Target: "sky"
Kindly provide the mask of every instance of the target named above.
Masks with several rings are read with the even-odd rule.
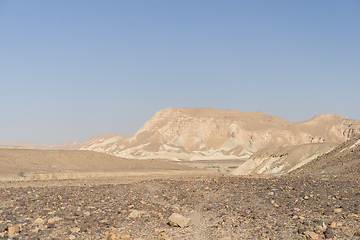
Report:
[[[318,114],[338,114],[349,118],[360,119],[360,0],[339,1],[335,0],[223,0],[133,0],[129,1],[121,0],[60,0],[56,1],[40,0],[0,0],[0,140],[32,141],[45,142],[84,141],[95,135],[108,132],[129,135],[135,132],[159,110],[169,107],[204,107],[233,109],[241,111],[257,110],[294,121],[308,120]]]

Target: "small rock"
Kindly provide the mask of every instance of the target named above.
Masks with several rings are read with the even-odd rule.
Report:
[[[54,224],[55,223],[55,219],[53,218],[49,218],[48,220],[48,224]]]
[[[15,234],[20,232],[20,227],[17,225],[13,226],[8,228],[8,235],[9,237],[13,237]]]
[[[337,226],[337,224],[334,220],[330,225],[331,228],[336,228]]]
[[[327,239],[332,238],[334,237],[334,235],[333,231],[329,228],[324,232],[325,238],[329,238]]]
[[[73,227],[75,228],[71,228],[70,231],[72,233],[76,233],[80,232],[81,229],[77,227]]]
[[[317,239],[321,238],[321,235],[316,234],[315,232],[309,231],[304,231],[306,232],[302,233],[311,239]]]
[[[114,233],[110,233],[107,238],[107,240],[115,240],[116,238],[115,239],[115,234]]]
[[[268,196],[274,196],[274,192],[270,192],[269,191]]]
[[[141,214],[141,212],[137,210],[135,210],[131,212],[129,216],[131,218],[136,218],[140,216]]]
[[[306,229],[302,228],[299,228],[298,231],[299,234],[304,234],[305,236]]]
[[[231,240],[233,238],[231,236],[228,236],[221,238],[221,240]]]
[[[75,239],[77,238],[73,235],[70,235],[69,238],[71,240]]]
[[[166,231],[162,229],[158,229],[154,231],[153,234],[154,236],[158,236],[163,232],[164,232]]]
[[[315,226],[316,232],[320,234],[324,232],[324,230],[325,232],[327,228],[324,222],[319,220],[315,220],[313,221]]]
[[[90,216],[86,216],[83,221],[86,223],[93,223],[94,222],[94,218]]]
[[[130,234],[121,234],[119,237],[119,239],[126,240],[131,240],[132,238]]]
[[[354,236],[359,237],[360,237],[360,230],[359,230],[355,232],[354,235]]]
[[[45,222],[45,220],[41,218],[37,218],[34,222],[34,224],[41,225],[43,225]]]
[[[342,209],[340,208],[336,208],[335,210],[334,208],[334,213],[336,213],[337,214],[342,212]]]
[[[7,225],[3,224],[0,224],[0,233],[6,231],[8,229]]]
[[[179,226],[178,227],[184,228],[188,226],[191,220],[191,218],[187,218],[177,213],[173,213],[170,217],[169,219],[170,221],[170,225],[175,227]]]
[[[47,228],[55,228],[55,223],[48,223]]]

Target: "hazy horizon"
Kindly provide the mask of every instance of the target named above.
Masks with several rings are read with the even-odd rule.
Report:
[[[2,123],[0,127],[0,141],[64,142],[73,140],[82,141],[103,133],[115,133],[127,135],[134,133],[159,110],[169,107],[207,107],[248,111],[257,110],[293,121],[305,121],[319,114],[337,114],[354,119],[360,119],[359,103],[360,75],[360,1],[334,1],[330,0],[310,1],[193,1],[47,1],[43,0],[25,1],[0,0],[0,94]]]

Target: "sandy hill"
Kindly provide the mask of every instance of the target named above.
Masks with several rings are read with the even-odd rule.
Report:
[[[291,172],[294,170],[315,159],[319,156],[325,153],[330,151],[337,146],[336,144],[326,143],[312,143],[306,144],[292,146],[273,148],[269,148],[260,150],[254,154],[244,163],[232,172],[233,175],[242,175],[275,174],[283,174]]]
[[[292,172],[294,174],[332,174],[345,176],[358,175],[360,171],[360,134],[341,144],[328,153],[321,156],[300,168]]]
[[[221,159],[231,159],[246,158],[260,149],[275,147],[280,147],[313,143],[341,143],[353,136],[360,133],[360,120],[355,120],[337,115],[319,115],[307,121],[297,122],[291,121],[258,111],[243,112],[229,109],[195,108],[168,108],[158,112],[134,134],[119,141],[105,142],[82,148],[106,153],[126,158],[139,159],[163,159],[186,160]]]
[[[12,177],[18,175],[22,175],[47,174],[51,173],[56,174],[61,177],[61,174],[72,173],[80,173],[103,172],[107,173],[112,172],[142,172],[145,174],[150,171],[178,170],[183,170],[190,171],[194,169],[174,163],[170,163],[165,161],[155,160],[138,160],[134,159],[130,160],[92,151],[68,150],[49,150],[27,149],[0,149],[0,178]]]
[[[102,152],[103,146],[105,146],[112,143],[120,141],[126,137],[128,136],[118,134],[106,133],[105,134],[99,135],[97,135],[91,138],[87,141],[83,143],[80,149],[83,150],[90,150],[95,151]]]
[[[10,149],[14,148],[23,149],[32,149],[55,150],[79,150],[85,148],[87,148],[83,150],[97,150],[95,149],[99,145],[111,143],[117,141],[124,139],[127,135],[123,135],[111,133],[103,133],[105,134],[95,136],[84,142],[80,141],[71,141],[59,143],[44,143],[32,142],[10,141],[0,141],[0,148],[6,148]]]
[[[78,150],[82,149],[87,150],[96,150],[95,147],[103,145],[101,144],[106,144],[121,140],[125,138],[127,136],[118,134],[110,133],[105,133],[101,135],[97,135],[84,142],[74,141],[72,141],[61,143],[51,145],[42,149],[63,150]]]

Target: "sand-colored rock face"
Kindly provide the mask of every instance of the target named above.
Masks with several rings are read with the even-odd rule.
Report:
[[[319,157],[307,164],[296,170],[291,173],[295,174],[330,174],[350,176],[353,175],[357,176],[360,171],[360,135],[358,135],[339,145],[331,151]]]
[[[90,150],[95,151],[102,152],[103,146],[105,146],[112,143],[117,142],[125,138],[126,136],[124,135],[108,133],[104,133],[106,134],[98,135],[97,135],[93,137],[84,143],[82,144],[81,148],[78,149],[83,150]]]
[[[257,111],[243,112],[234,110],[203,108],[168,108],[157,112],[149,121],[143,125],[137,133],[118,141],[109,142],[83,147],[84,150],[89,149],[127,158],[146,159],[156,158],[180,160],[225,159],[246,158],[258,150],[273,147],[280,147],[313,143],[342,143],[360,132],[360,120],[349,119],[338,115],[319,115],[307,121],[295,122]]]
[[[232,172],[233,175],[238,175],[279,174],[283,174],[291,172],[310,162],[320,156],[330,151],[337,146],[336,144],[318,143],[314,143],[310,144],[307,144],[292,146],[273,148],[264,149],[260,150],[254,154],[244,163]]]

